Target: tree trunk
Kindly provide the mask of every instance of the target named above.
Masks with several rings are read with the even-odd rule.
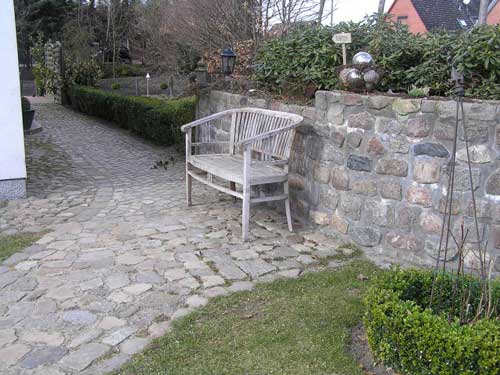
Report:
[[[383,14],[385,9],[385,0],[379,0],[378,11],[379,14]]]
[[[323,17],[325,4],[326,0],[320,0],[320,2],[317,21],[318,26],[321,25]]]
[[[478,25],[483,25],[487,23],[488,10],[489,0],[481,0],[480,5],[478,23]]]

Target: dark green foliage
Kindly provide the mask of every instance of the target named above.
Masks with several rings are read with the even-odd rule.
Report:
[[[69,0],[14,0],[16,16],[16,24],[19,54],[20,61],[24,63],[28,63],[30,58],[29,49],[32,45],[31,41],[37,34],[42,33],[44,36],[44,41],[51,40],[60,40],[64,24],[74,15],[76,8],[76,2]]]
[[[179,71],[186,74],[193,72],[196,68],[198,63],[201,58],[201,55],[199,51],[190,45],[180,43],[176,43],[176,49],[177,63]]]
[[[472,277],[462,277],[458,280],[451,274],[438,274],[436,292],[433,302],[434,311],[428,308],[433,280],[433,271],[417,270],[406,271],[394,270],[381,276],[370,289],[367,298],[367,312],[365,318],[365,323],[371,348],[379,359],[406,375],[500,375],[500,321],[496,319],[481,319],[469,324],[461,324],[456,316],[450,324],[448,317],[451,308],[456,312],[460,311],[460,302],[458,298],[452,301],[451,294],[451,282],[457,283],[459,290],[471,290],[470,313],[474,314],[477,301],[481,294],[480,282]],[[492,293],[492,301],[500,303],[500,282],[493,282]]]
[[[374,18],[370,18],[360,23],[341,23],[333,27],[316,27],[300,28],[283,38],[273,39],[263,45],[258,54],[255,79],[269,85],[271,89],[279,91],[295,85],[303,86],[311,82],[321,89],[339,89],[338,70],[342,63],[341,46],[333,43],[331,33],[351,32],[353,41],[348,47],[348,63],[356,52],[363,50],[370,52],[384,73],[378,89],[382,91],[408,92],[413,87],[430,87],[430,95],[451,95],[450,79],[452,62],[465,73],[467,95],[491,99],[500,98],[500,25],[476,27],[469,33],[456,34],[440,32],[424,36],[411,34],[406,26],[387,22],[376,22]]]
[[[160,89],[163,90],[165,90],[169,87],[167,83],[161,83],[160,85]]]
[[[31,110],[31,105],[29,101],[25,96],[21,97],[22,111],[27,111]]]
[[[99,80],[102,76],[102,71],[98,63],[92,59],[81,61],[78,62],[66,60],[65,64],[64,79],[65,86],[79,85],[88,86],[96,86]]]
[[[119,90],[121,87],[122,86],[118,83],[115,83],[111,84],[111,89],[114,90]]]
[[[153,98],[126,96],[107,92],[93,88],[78,86],[72,86],[69,91],[70,100],[75,109],[84,113],[102,118],[115,123],[120,127],[131,130],[142,137],[162,145],[182,144],[181,126],[194,120],[196,103],[194,98],[185,98],[173,100],[168,100]]]
[[[115,67],[115,73],[116,77],[145,77],[146,74],[145,69],[142,65],[126,64],[117,64]],[[113,78],[112,64],[107,63],[109,64],[105,64],[103,68],[104,72],[103,78]]]

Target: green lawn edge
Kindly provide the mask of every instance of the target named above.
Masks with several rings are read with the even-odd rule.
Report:
[[[360,273],[371,278],[381,270],[368,261],[357,260],[336,270],[309,273],[297,279],[280,279],[271,283],[258,284],[254,290],[214,298],[205,306],[174,322],[172,330],[152,343],[145,351],[139,354],[114,374],[127,375],[182,374],[232,374],[256,375],[261,374],[344,374],[354,375],[363,373],[349,351],[351,329],[361,321],[364,311],[363,298],[369,282],[357,277]]]
[[[31,245],[35,242],[42,237],[43,234],[39,233],[19,233],[21,234],[9,235],[4,235],[0,236],[0,264],[6,259],[12,255],[22,250]]]

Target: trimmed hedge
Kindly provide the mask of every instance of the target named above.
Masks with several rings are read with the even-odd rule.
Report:
[[[369,291],[366,299],[368,310],[364,320],[371,348],[376,356],[381,360],[404,374],[415,375],[500,375],[500,319],[481,319],[473,323],[461,325],[457,319],[450,323],[447,318],[447,314],[453,303],[456,312],[460,303],[458,298],[452,302],[449,293],[452,280],[456,280],[456,276],[446,274],[438,277],[437,300],[433,305],[434,311],[427,308],[429,301],[433,277],[432,271],[418,270],[403,271],[395,269],[378,279]],[[473,307],[480,294],[480,285],[477,279],[470,277],[463,277],[459,280],[458,289],[465,290],[471,285],[471,304]],[[500,282],[494,282],[492,297],[492,301],[500,302]]]
[[[94,88],[82,86],[73,86],[68,91],[72,106],[78,111],[110,121],[116,124],[158,144],[166,146],[176,144],[182,144],[181,126],[194,120],[195,116],[196,101],[194,97],[169,100],[154,98],[126,96],[107,92]]]

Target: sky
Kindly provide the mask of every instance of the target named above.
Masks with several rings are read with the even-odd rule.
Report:
[[[359,21],[363,19],[365,15],[373,13],[377,11],[378,5],[378,0],[333,0],[336,4],[337,9],[334,13],[334,24],[343,21]],[[387,11],[392,4],[393,0],[386,0],[386,4],[385,5]],[[329,5],[328,10],[331,9],[331,0],[326,0]]]

